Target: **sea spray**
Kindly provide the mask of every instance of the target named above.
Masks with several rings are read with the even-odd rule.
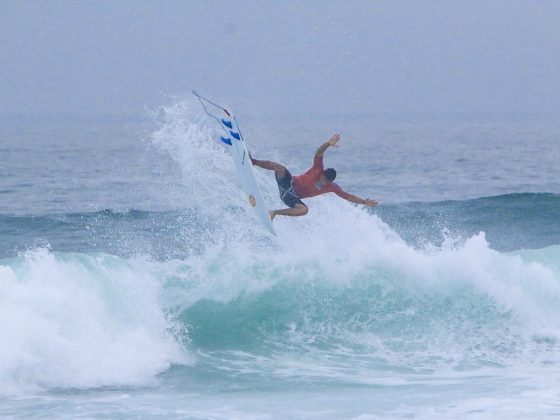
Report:
[[[235,174],[233,162],[223,144],[218,141],[220,133],[217,125],[203,114],[199,106],[193,108],[192,101],[182,100],[167,106],[160,107],[155,116],[159,128],[151,135],[151,144],[160,151],[168,155],[181,169],[183,180],[188,190],[188,199],[189,207],[195,206],[201,214],[209,215],[219,227],[216,237],[222,240],[234,241],[241,236],[247,236],[252,243],[271,245],[258,224],[253,223],[254,217],[253,211],[247,204],[246,196],[239,187],[239,180]],[[273,173],[257,170],[257,181],[263,192],[267,202],[279,204],[277,189]],[[250,140],[247,145],[251,149],[252,144]]]

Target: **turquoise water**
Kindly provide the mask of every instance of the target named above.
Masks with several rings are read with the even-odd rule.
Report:
[[[560,280],[560,191],[555,170],[559,154],[558,127],[549,123],[396,123],[325,119],[314,125],[287,121],[279,130],[260,120],[247,120],[245,134],[257,155],[286,162],[294,172],[306,167],[318,145],[337,124],[346,127],[340,149],[327,152],[326,162],[338,169],[341,187],[382,201],[379,208],[366,210],[329,195],[307,200],[311,212],[306,218],[274,220],[279,237],[271,239],[255,221],[235,183],[233,166],[222,146],[212,140],[213,128],[188,101],[160,109],[154,125],[82,123],[61,125],[7,126],[2,129],[0,229],[0,415],[11,417],[367,418],[541,417],[560,414],[558,375]],[[259,181],[271,206],[280,206],[272,176],[261,170]]]

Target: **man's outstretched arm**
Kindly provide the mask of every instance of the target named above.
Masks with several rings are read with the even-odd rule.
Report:
[[[351,202],[353,203],[366,205],[371,206],[377,206],[378,204],[379,203],[375,200],[371,199],[364,199],[352,194],[349,194],[346,198],[346,200]]]
[[[378,201],[371,199],[364,199],[356,195],[347,192],[343,190],[336,184],[332,188],[331,192],[333,192],[342,198],[348,201],[353,203],[366,205],[371,206],[378,206]]]
[[[340,139],[340,134],[336,133],[326,142],[319,147],[316,152],[315,156],[318,157],[322,157],[324,153],[327,149],[329,146],[338,147],[337,143]]]

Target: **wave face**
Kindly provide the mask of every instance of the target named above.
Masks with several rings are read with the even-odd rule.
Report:
[[[40,389],[146,384],[173,364],[193,364],[193,352],[215,368],[277,376],[360,383],[370,383],[376,372],[425,372],[443,369],[462,370],[531,364],[558,363],[560,324],[556,312],[560,301],[560,246],[508,255],[490,249],[482,234],[469,239],[460,248],[443,248],[429,253],[412,249],[387,229],[379,220],[364,214],[354,232],[363,234],[352,240],[325,241],[292,242],[290,247],[254,252],[244,244],[227,250],[219,247],[198,256],[161,262],[117,258],[104,254],[66,254],[40,249],[0,263],[2,294],[0,340],[11,344],[0,349],[0,388],[7,393]]]
[[[381,206],[376,213],[409,242],[416,245],[424,243],[440,244],[448,237],[470,237],[483,230],[493,249],[509,251],[526,248],[540,248],[558,244],[560,240],[560,195],[548,193],[517,193],[490,197],[485,197],[467,200],[424,203],[406,203]]]

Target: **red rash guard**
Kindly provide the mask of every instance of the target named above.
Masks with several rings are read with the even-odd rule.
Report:
[[[346,200],[351,195],[344,191],[334,182],[329,181],[324,185],[323,185],[318,188],[318,182],[324,170],[323,165],[323,156],[315,156],[313,166],[301,175],[293,177],[292,184],[295,191],[300,199],[311,197],[326,193],[333,192]]]

